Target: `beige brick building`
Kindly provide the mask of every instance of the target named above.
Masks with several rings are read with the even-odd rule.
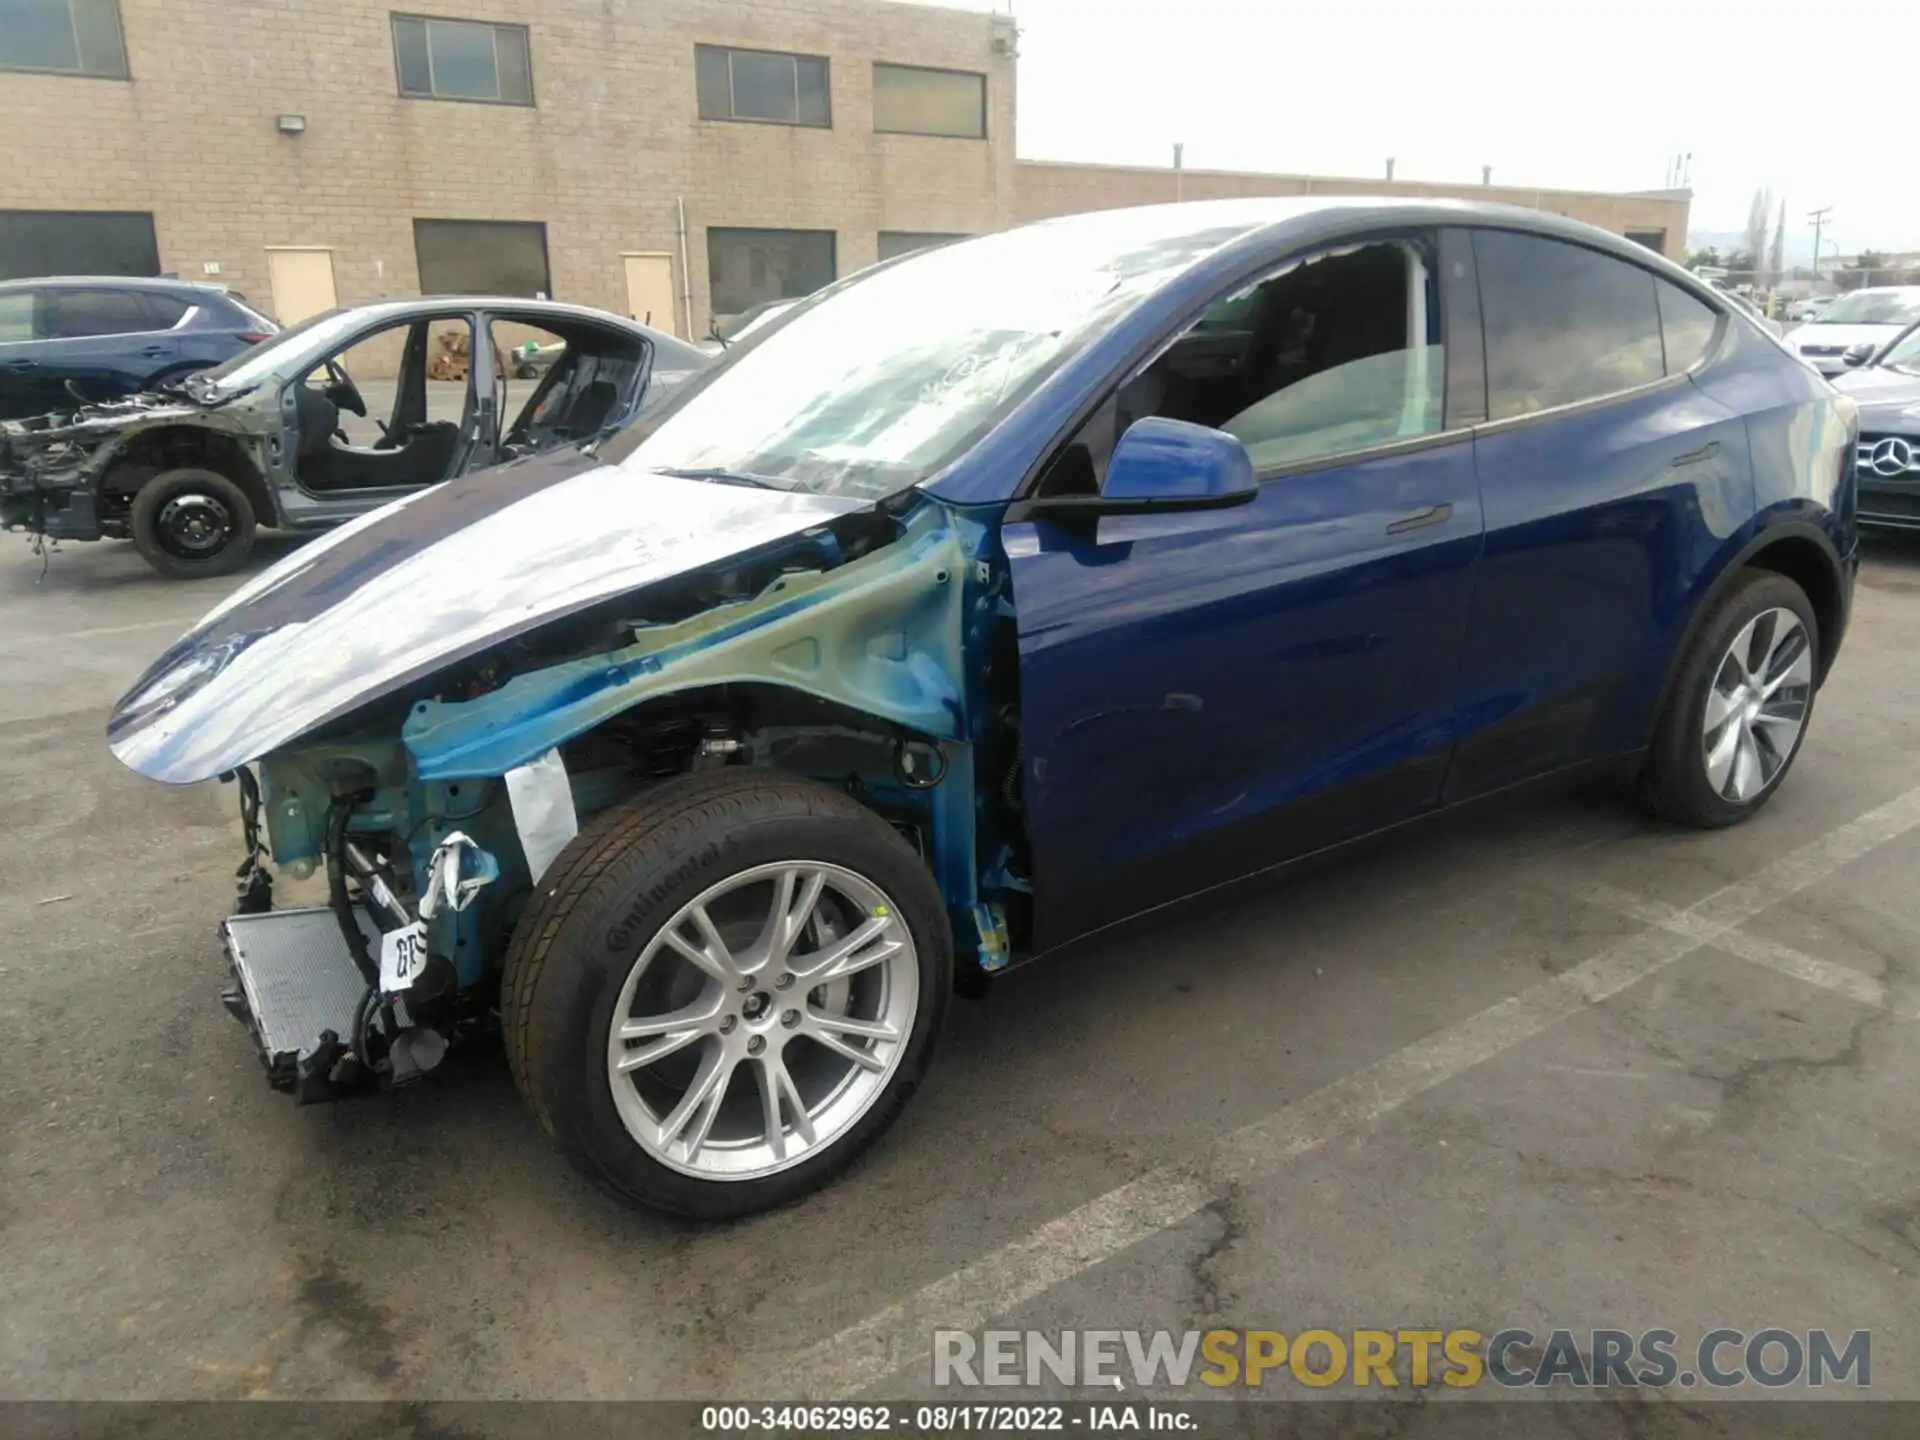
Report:
[[[1015,218],[1024,221],[1105,208],[1193,200],[1306,195],[1401,195],[1431,198],[1465,198],[1542,210],[1576,219],[1637,239],[1676,260],[1684,257],[1690,195],[1684,191],[1603,193],[1521,187],[1201,170],[1186,170],[1025,161],[1016,164]]]
[[[1478,195],[1573,214],[1678,253],[1686,232],[1685,195],[1613,195],[1015,162],[1015,31],[1009,17],[880,0],[277,0],[42,0],[30,13],[61,21],[0,31],[0,275],[121,268],[217,278],[291,319],[317,306],[444,289],[540,290],[702,335],[713,316],[804,289],[924,241],[1079,210],[1187,197],[1347,191]]]

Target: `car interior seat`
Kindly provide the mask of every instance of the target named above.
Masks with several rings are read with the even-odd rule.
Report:
[[[598,378],[587,385],[554,428],[572,438],[584,438],[595,434],[603,427],[619,400],[619,387],[610,379]]]
[[[303,461],[327,451],[339,422],[339,407],[319,390],[306,384],[295,385],[295,413],[297,429],[296,460]]]

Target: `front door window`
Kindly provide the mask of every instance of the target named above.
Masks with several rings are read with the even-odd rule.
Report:
[[[449,477],[461,452],[472,409],[469,398],[473,330],[464,317],[415,321],[362,335],[312,368],[296,383],[296,478],[305,489],[324,492],[418,488]]]
[[[1038,493],[1055,494],[1098,489],[1115,442],[1138,419],[1157,415],[1221,429],[1243,441],[1257,473],[1268,473],[1436,433],[1442,429],[1445,367],[1433,270],[1424,243],[1397,240],[1356,246],[1306,259],[1220,300],[1106,402],[1051,467]]]

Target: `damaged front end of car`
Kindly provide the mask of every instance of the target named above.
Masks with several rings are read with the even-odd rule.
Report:
[[[237,784],[246,836],[238,910],[221,928],[233,976],[226,1003],[251,1027],[272,1082],[307,1102],[418,1078],[464,1037],[495,1025],[502,957],[530,896],[575,833],[657,783],[692,771],[755,765],[840,787],[892,825],[925,860],[945,898],[966,976],[979,977],[1008,963],[1002,828],[983,805],[1018,759],[986,717],[1004,708],[990,664],[1007,611],[1005,568],[985,526],[917,491],[867,505],[661,479],[651,497],[686,495],[702,512],[681,536],[655,523],[645,562],[552,580],[559,555],[528,585],[472,580],[436,626],[397,625],[359,563],[393,555],[410,517],[394,513],[366,536],[336,531],[290,597],[270,573],[203,624],[200,643],[177,645],[123,703],[110,732],[121,759],[156,778],[183,781],[218,773]],[[350,622],[310,610],[312,596],[351,583],[366,605]],[[314,684],[310,703],[294,675],[337,662],[347,702]],[[272,876],[319,891],[311,903],[275,910]],[[565,598],[529,622],[544,582]],[[394,603],[421,606],[421,591],[397,583]],[[555,487],[598,483],[600,469]],[[402,513],[448,504],[427,496]]]
[[[28,419],[0,422],[0,529],[25,531],[38,542],[52,540],[88,541],[129,536],[127,503],[106,493],[104,477],[120,463],[134,437],[173,426],[200,424],[205,414],[201,406],[173,394],[145,393],[115,401],[89,404]]]

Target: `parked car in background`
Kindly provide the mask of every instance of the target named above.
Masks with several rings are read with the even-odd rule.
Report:
[[[1832,379],[1834,387],[1855,400],[1860,408],[1860,435],[1857,448],[1860,523],[1883,528],[1920,529],[1920,321],[1916,321],[1880,351]]]
[[[275,1083],[310,1101],[416,1078],[497,1014],[514,1079],[560,1150],[601,1184],[662,1209],[714,1220],[787,1203],[840,1173],[897,1118],[926,1070],[951,992],[1094,933],[1330,847],[1544,778],[1618,769],[1657,814],[1708,829],[1753,816],[1787,775],[1845,631],[1854,574],[1854,408],[1721,295],[1639,244],[1553,215],[1483,204],[1319,197],[1159,206],[1065,217],[919,252],[839,281],[590,453],[570,449],[420,496],[327,537],[253,580],[154,661],[108,721],[113,754],[155,781],[237,780],[247,905],[224,926],[232,989]],[[273,911],[269,867],[331,876],[325,907]]]
[[[1761,308],[1745,294],[1723,287],[1714,287],[1757,325],[1777,338],[1785,332],[1782,323],[1767,316]]]
[[[1920,319],[1920,286],[1869,287],[1839,296],[1817,320],[1794,329],[1787,338],[1789,344],[1826,376],[1840,375],[1848,368],[1846,358],[1850,349],[1863,359],[1878,351],[1908,325]]]
[[[1832,296],[1811,296],[1796,299],[1788,303],[1784,316],[1789,322],[1806,323],[1819,319],[1831,305],[1836,297]]]
[[[65,277],[0,282],[0,420],[31,416],[83,402],[105,401],[160,387],[187,374],[222,363],[276,333],[279,326],[250,307],[240,295],[222,287],[166,280],[117,277]]]
[[[243,561],[261,524],[308,531],[333,526],[444,480],[508,460],[606,437],[634,418],[643,405],[709,362],[696,349],[668,335],[604,312],[550,302],[439,296],[324,312],[211,369],[190,373],[162,390],[0,424],[0,525],[66,541],[129,536],[156,571],[188,579],[229,572]],[[538,377],[515,388],[518,366],[505,357],[527,343],[553,351]],[[493,366],[470,364],[473,354],[499,356]]]
[[[797,305],[806,297],[778,299],[759,303],[740,313],[715,322],[708,338],[700,347],[704,353],[714,356],[724,353],[726,348]]]

